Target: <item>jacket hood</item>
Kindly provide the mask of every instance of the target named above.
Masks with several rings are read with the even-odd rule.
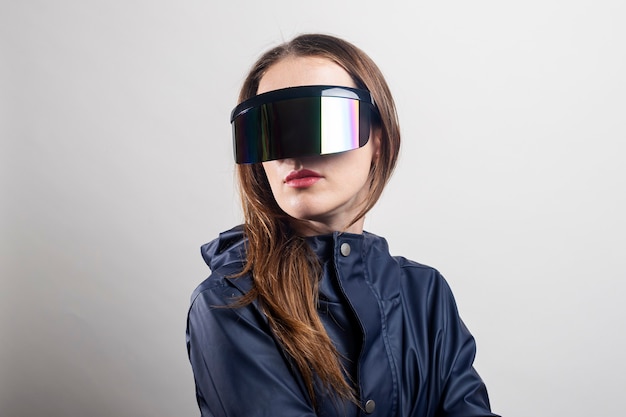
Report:
[[[220,233],[218,238],[201,246],[201,253],[204,260],[211,270],[214,271],[221,267],[231,264],[240,264],[245,261],[246,245],[247,240],[244,235],[243,226],[239,225],[227,231]]]
[[[248,241],[244,233],[244,225],[238,225],[227,231],[220,233],[219,237],[208,243],[201,246],[201,253],[205,262],[212,271],[227,265],[245,263],[247,246]],[[365,231],[361,234],[357,234],[334,232],[330,234],[312,236],[305,238],[311,248],[320,258],[325,259],[330,256],[340,236],[348,237],[352,240],[362,241],[367,248],[375,242],[382,245],[382,250],[388,253],[388,246],[384,239]]]

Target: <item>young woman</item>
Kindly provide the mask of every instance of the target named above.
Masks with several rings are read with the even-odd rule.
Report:
[[[377,201],[394,168],[400,145],[400,134],[393,99],[380,70],[363,51],[340,39],[324,35],[302,35],[265,53],[252,68],[244,84],[232,118],[235,153],[245,224],[228,231],[202,248],[202,253],[213,274],[193,292],[187,327],[188,350],[195,378],[197,399],[203,416],[464,416],[492,416],[484,384],[472,366],[475,353],[475,342],[459,317],[452,294],[441,274],[432,268],[389,254],[385,239],[363,231],[364,216]]]

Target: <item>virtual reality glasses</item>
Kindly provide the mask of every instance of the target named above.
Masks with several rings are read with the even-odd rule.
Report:
[[[377,120],[379,115],[374,102],[369,92],[365,90],[338,86],[300,86],[272,91],[255,96],[241,103],[232,111],[231,118],[235,159],[238,164],[255,163],[279,159],[324,155],[352,150],[364,146],[368,141],[373,118]]]

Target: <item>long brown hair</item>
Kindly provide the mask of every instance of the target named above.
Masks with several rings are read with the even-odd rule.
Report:
[[[321,268],[316,257],[304,239],[296,234],[290,225],[295,221],[280,208],[274,198],[261,163],[237,165],[237,172],[245,222],[244,229],[248,239],[247,262],[241,274],[252,273],[254,287],[237,305],[245,305],[256,299],[261,305],[274,334],[301,374],[312,401],[315,406],[314,380],[319,379],[324,389],[336,398],[348,399],[358,404],[356,395],[340,362],[338,353],[321,322],[316,309],[318,302],[318,284],[321,274]],[[400,145],[400,132],[393,98],[381,72],[373,61],[362,51],[350,43],[329,35],[305,34],[264,53],[253,66],[245,80],[239,95],[239,103],[256,95],[260,80],[271,66],[287,57],[315,56],[328,59],[343,67],[352,77],[357,87],[371,92],[381,117],[377,122],[381,135],[379,154],[370,171],[370,188],[364,207],[346,228],[364,216],[378,200],[395,167]]]

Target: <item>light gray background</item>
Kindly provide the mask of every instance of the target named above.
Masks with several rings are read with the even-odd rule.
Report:
[[[626,329],[626,168],[624,163],[626,132],[626,3],[620,0],[442,1],[207,1],[5,0],[0,3],[1,265],[0,312],[0,416],[197,416],[192,375],[186,356],[184,333],[189,295],[208,273],[197,247],[241,220],[234,188],[228,117],[246,71],[262,51],[301,32],[316,31],[340,35],[361,47],[381,66],[397,99],[404,141],[399,168],[378,206],[367,219],[366,229],[388,237],[393,252],[438,267],[452,285],[463,317],[478,341],[477,368],[488,385],[494,410],[506,416],[624,416]]]

